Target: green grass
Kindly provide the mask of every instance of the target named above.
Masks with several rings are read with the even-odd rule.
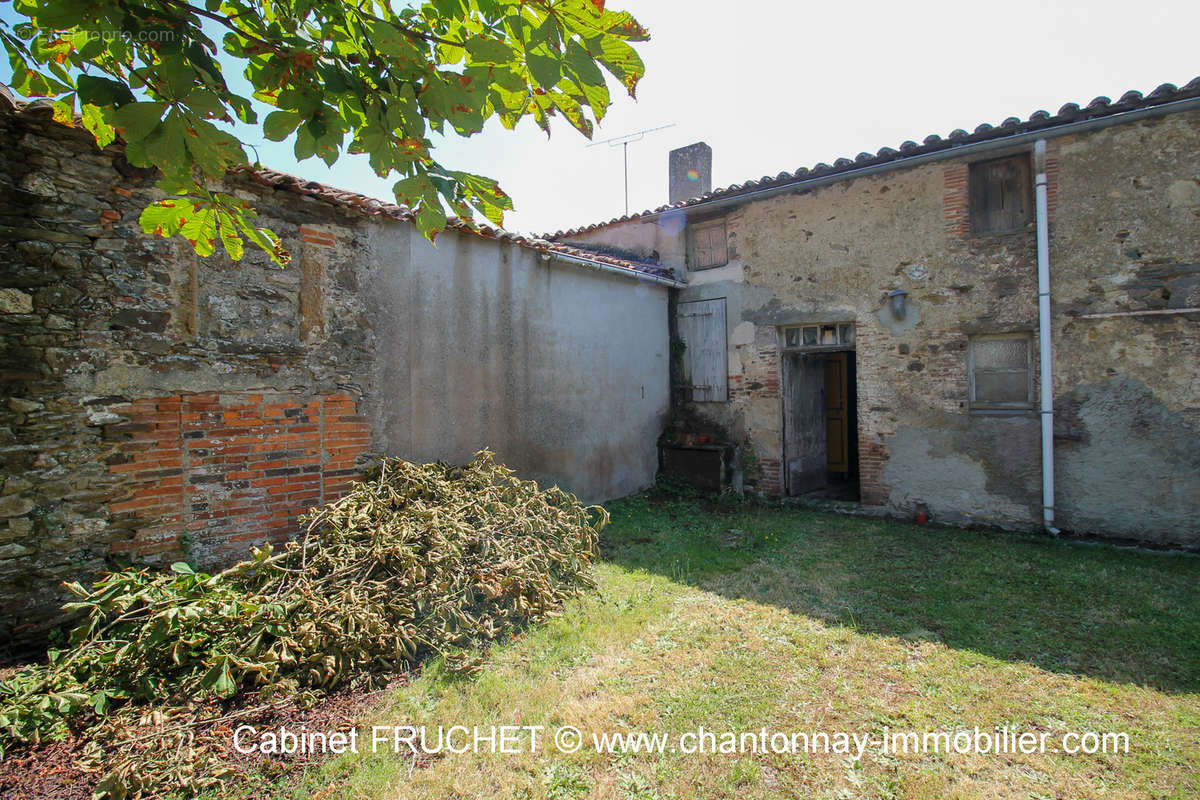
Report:
[[[1128,733],[1133,747],[1124,755],[885,754],[869,748],[861,760],[837,754],[601,754],[588,747],[569,755],[544,746],[537,753],[444,755],[421,765],[389,753],[348,755],[312,771],[286,793],[294,797],[415,798],[808,798],[1188,798],[1200,795],[1200,557],[1053,541],[1045,538],[939,529],[757,505],[643,496],[612,504],[613,524],[604,535],[605,561],[597,569],[600,590],[572,604],[562,616],[494,649],[486,669],[471,681],[447,676],[434,667],[390,695],[368,723],[379,725],[574,725],[587,734],[637,730],[676,736],[701,726],[713,731],[816,731],[947,730],[1008,725],[1035,732],[1111,731]]]

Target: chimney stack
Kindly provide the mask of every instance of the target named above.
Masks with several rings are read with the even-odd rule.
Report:
[[[705,142],[698,142],[669,152],[669,203],[673,204],[709,193],[711,189],[712,150]]]

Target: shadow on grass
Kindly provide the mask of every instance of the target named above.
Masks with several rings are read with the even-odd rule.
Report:
[[[1169,692],[1200,692],[1200,556],[1149,552],[1063,541],[1029,535],[918,527],[908,524],[742,502],[718,502],[649,493],[609,504],[614,523],[601,535],[604,558],[619,566],[652,572],[726,596],[777,605],[800,614],[874,634],[928,639],[1005,660],[1026,662],[1047,670],[1146,686]]]

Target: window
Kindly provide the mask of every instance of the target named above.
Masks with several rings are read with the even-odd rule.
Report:
[[[1023,155],[971,164],[969,172],[969,202],[970,228],[972,235],[1010,232],[1023,229],[1032,219],[1032,198],[1030,174],[1030,161],[1028,155]]]
[[[784,328],[784,349],[791,349],[821,347],[853,347],[855,339],[855,327],[853,323],[835,323]]]
[[[691,226],[692,257],[692,268],[697,270],[711,268],[725,265],[728,261],[727,249],[726,228],[724,220],[699,224]]]
[[[984,410],[1027,410],[1033,407],[1030,353],[1030,337],[1026,334],[972,337],[968,345],[970,408]]]
[[[683,388],[691,390],[691,400],[698,402],[723,402],[727,400],[727,351],[725,298],[681,303],[678,307],[677,332],[684,345],[682,365]]]

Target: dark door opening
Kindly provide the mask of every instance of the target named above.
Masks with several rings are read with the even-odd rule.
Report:
[[[784,353],[784,428],[787,493],[793,496],[807,495],[859,501],[856,371],[854,350]]]

